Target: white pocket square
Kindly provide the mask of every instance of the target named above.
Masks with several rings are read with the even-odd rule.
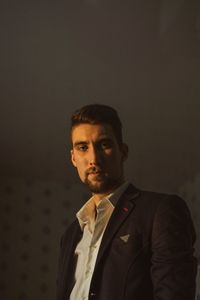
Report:
[[[120,236],[120,238],[123,242],[127,243],[130,236],[130,234],[126,234],[128,235]]]

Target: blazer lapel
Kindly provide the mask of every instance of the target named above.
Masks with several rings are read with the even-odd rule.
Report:
[[[134,186],[130,184],[118,201],[116,206],[110,219],[103,236],[98,254],[96,262],[96,266],[97,266],[101,259],[107,247],[108,247],[112,240],[115,234],[121,225],[135,207],[135,202],[134,200],[139,196],[140,192]]]

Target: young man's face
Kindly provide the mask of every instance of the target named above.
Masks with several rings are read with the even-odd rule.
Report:
[[[81,180],[88,185],[91,191],[96,194],[110,192],[123,182],[123,162],[127,155],[127,148],[125,144],[119,145],[114,134],[113,130],[110,125],[104,124],[97,124],[93,125],[89,124],[80,124],[73,128],[72,133],[72,144],[71,157],[73,165],[76,167]]]

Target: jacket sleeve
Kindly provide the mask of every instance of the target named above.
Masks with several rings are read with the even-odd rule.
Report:
[[[161,201],[156,211],[152,231],[152,250],[151,275],[154,291],[154,300],[195,300],[195,287],[197,267],[197,261],[194,255],[194,250],[193,246],[195,241],[195,232],[188,207],[182,199],[176,196],[167,196],[164,201]]]

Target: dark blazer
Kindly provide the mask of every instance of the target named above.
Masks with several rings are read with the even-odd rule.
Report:
[[[129,185],[126,190],[120,198],[113,212],[103,236],[90,286],[89,300],[195,300],[195,282],[197,263],[193,255],[193,246],[195,239],[195,234],[189,210],[183,200],[177,196],[156,193],[137,190],[133,185]],[[78,221],[77,220],[69,226],[62,238],[59,261],[58,265],[57,288],[57,300],[68,300],[74,284],[74,272],[76,265],[76,258],[74,255],[75,248],[82,235]]]

